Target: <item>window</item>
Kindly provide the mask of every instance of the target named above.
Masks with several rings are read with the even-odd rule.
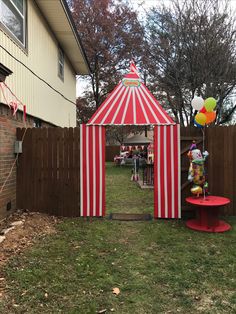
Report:
[[[64,80],[64,53],[63,51],[59,46],[58,51],[58,76],[62,79],[60,80]]]
[[[40,119],[36,118],[34,118],[34,120],[33,127],[37,128],[41,128],[42,126],[42,121]]]
[[[17,40],[25,47],[26,45],[26,0],[0,0],[0,21]]]

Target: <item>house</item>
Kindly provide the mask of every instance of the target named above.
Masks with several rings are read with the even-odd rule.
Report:
[[[65,0],[0,0],[0,83],[5,81],[10,90],[5,90],[8,97],[11,92],[24,104],[26,111],[23,115],[23,107],[19,107],[14,116],[7,105],[7,97],[0,88],[0,217],[5,215],[16,207],[15,201],[16,187],[16,169],[14,168],[9,180],[2,189],[5,179],[8,175],[15,157],[14,150],[16,127],[36,127],[45,126],[76,127],[76,74],[84,75],[89,74],[89,65],[87,59],[68,6]]]

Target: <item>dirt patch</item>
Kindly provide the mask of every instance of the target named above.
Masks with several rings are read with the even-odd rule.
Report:
[[[0,299],[4,294],[5,284],[5,279],[1,269],[4,264],[12,257],[22,252],[26,248],[33,244],[36,238],[43,235],[52,234],[56,232],[55,224],[56,224],[61,220],[56,217],[44,214],[35,212],[27,212],[17,211],[0,223],[0,238],[4,240],[0,244]]]
[[[8,217],[6,220],[1,223],[0,228],[1,236],[6,237],[0,244],[0,267],[5,264],[8,259],[22,251],[25,248],[31,245],[37,237],[46,234],[51,234],[56,232],[55,224],[59,222],[59,219],[53,216],[49,216],[45,214],[38,213],[26,212],[17,211],[17,212]],[[8,230],[8,232],[4,234],[5,231]]]

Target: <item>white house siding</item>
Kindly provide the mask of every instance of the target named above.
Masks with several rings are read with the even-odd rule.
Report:
[[[31,0],[27,2],[27,23],[28,25],[27,30],[28,42],[27,51],[25,51],[17,45],[13,39],[0,28],[0,42],[2,46],[23,63],[52,86],[75,103],[76,97],[76,83],[75,74],[65,54],[64,79],[63,83],[58,76],[58,43],[45,20],[34,1]],[[14,73],[6,79],[6,83],[11,87],[17,96],[27,107],[27,113],[43,120],[62,127],[70,126],[72,127],[76,126],[76,111],[75,106],[64,99],[36,77],[4,51],[0,47],[0,62],[10,69]]]

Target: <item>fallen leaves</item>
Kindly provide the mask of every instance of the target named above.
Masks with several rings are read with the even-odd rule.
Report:
[[[118,295],[120,294],[120,289],[116,287],[112,289],[113,293],[113,294]]]
[[[107,309],[103,309],[99,311],[96,313],[101,314],[106,313]]]

